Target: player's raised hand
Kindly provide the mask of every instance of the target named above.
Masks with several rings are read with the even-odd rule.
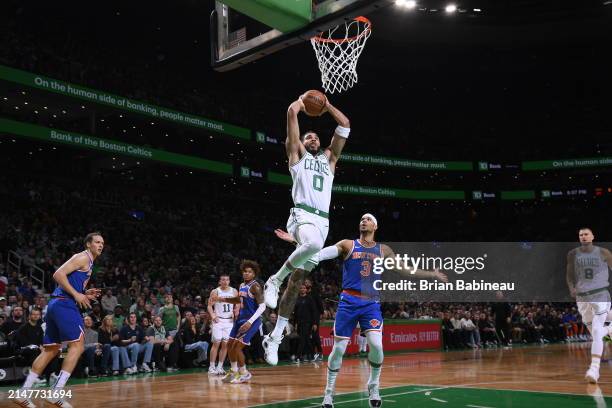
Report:
[[[296,102],[300,109],[300,111],[305,112],[306,110],[305,103],[304,105],[303,98],[304,98],[306,94],[301,94],[303,95],[300,95],[296,101]]]
[[[75,300],[80,307],[85,308],[91,308],[90,300],[89,299],[87,295],[81,293],[77,293],[75,297]]]
[[[247,332],[251,327],[251,323],[247,321],[242,325],[241,326],[238,331],[238,334],[242,334]]]
[[[277,237],[284,241],[294,244],[296,244],[296,242],[292,235],[285,231],[281,229],[275,229],[274,232]]]

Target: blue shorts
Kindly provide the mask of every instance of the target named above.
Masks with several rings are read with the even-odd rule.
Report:
[[[381,331],[383,326],[383,318],[380,303],[372,300],[364,299],[344,293],[341,293],[340,300],[338,307],[334,324],[334,334],[336,337],[351,338],[358,321],[363,333],[374,330]]]
[[[260,318],[253,322],[249,330],[241,335],[238,336],[238,332],[240,328],[244,323],[248,321],[248,317],[243,319],[240,319],[235,322],[233,327],[228,338],[237,340],[246,345],[250,345],[250,341],[255,334],[260,328],[262,323]]]
[[[63,342],[71,342],[79,340],[83,333],[84,324],[83,319],[74,300],[66,298],[54,298],[49,302],[45,319],[46,327],[43,341],[43,345],[49,345],[60,344]]]

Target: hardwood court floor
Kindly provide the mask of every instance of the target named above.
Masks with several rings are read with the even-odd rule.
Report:
[[[533,407],[537,408],[556,407],[612,407],[612,378],[612,363],[602,363],[599,387],[587,385],[582,378],[589,362],[590,343],[579,343],[474,351],[405,353],[386,356],[381,381],[383,400],[386,407],[433,407],[446,408],[463,407],[480,408]],[[308,364],[252,368],[253,378],[249,384],[222,384],[219,378],[208,376],[205,370],[194,373],[169,375],[158,374],[94,380],[69,385],[73,392],[72,404],[76,407],[97,408],[108,407],[127,408],[146,407],[204,407],[225,406],[235,408],[263,405],[292,408],[303,407],[314,407],[320,403],[326,375],[326,364]],[[366,359],[346,358],[337,383],[336,405],[343,408],[367,407],[367,397],[363,393],[369,370]],[[14,407],[5,400],[0,405]],[[36,406],[46,406],[39,399]]]

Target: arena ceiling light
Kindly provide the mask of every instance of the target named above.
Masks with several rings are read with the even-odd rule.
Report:
[[[417,5],[417,4],[416,0],[396,0],[395,3],[397,6],[404,7],[408,9],[414,9]]]
[[[457,11],[457,6],[454,4],[450,4],[446,6],[445,11],[448,13],[453,13]]]

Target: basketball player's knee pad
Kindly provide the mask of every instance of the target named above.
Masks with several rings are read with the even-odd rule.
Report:
[[[343,356],[349,343],[349,339],[342,339],[336,338],[331,352],[328,358],[328,368],[332,370],[337,370],[341,368]]]
[[[383,363],[384,358],[382,337],[382,333],[379,331],[367,331],[366,336],[370,349],[368,354],[368,358],[369,362],[373,365],[379,365]]]

